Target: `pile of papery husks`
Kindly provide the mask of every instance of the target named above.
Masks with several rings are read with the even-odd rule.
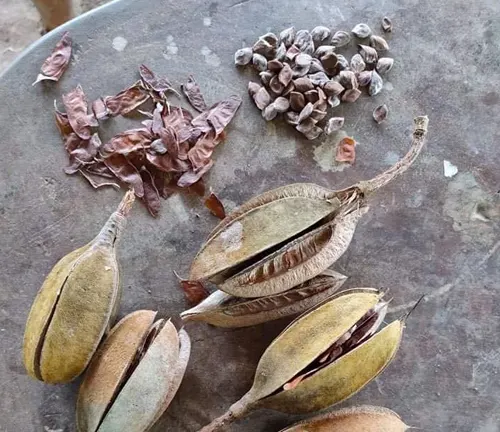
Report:
[[[67,174],[79,173],[87,179],[93,187],[110,186],[132,188],[137,197],[141,198],[151,214],[156,217],[160,209],[160,197],[166,198],[176,190],[186,190],[204,197],[205,189],[202,177],[214,164],[212,157],[214,149],[224,138],[224,130],[234,116],[241,103],[241,97],[233,95],[208,107],[198,85],[191,75],[182,88],[189,102],[198,113],[194,115],[186,109],[168,104],[167,93],[177,93],[168,79],[158,77],[146,66],[140,65],[140,80],[114,96],[107,96],[94,101],[90,113],[87,100],[81,85],[61,98],[67,112],[63,113],[55,107],[56,122],[62,136],[69,159],[69,166],[64,169]],[[121,132],[105,143],[101,142],[97,129],[100,123],[111,117],[128,114],[136,110],[148,118],[142,122],[142,127]],[[138,109],[147,101],[154,101],[154,108],[148,111]]]

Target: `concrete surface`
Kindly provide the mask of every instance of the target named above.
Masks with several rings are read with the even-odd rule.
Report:
[[[362,220],[351,247],[334,268],[350,276],[346,286],[390,287],[396,317],[424,292],[429,297],[410,319],[399,356],[382,376],[345,404],[371,403],[397,410],[407,423],[426,431],[469,432],[498,432],[500,428],[500,260],[499,215],[500,175],[499,128],[500,4],[491,0],[435,2],[363,0],[356,5],[346,0],[332,4],[319,0],[303,2],[215,1],[120,0],[83,16],[37,42],[0,78],[0,167],[0,288],[0,383],[0,431],[74,432],[74,403],[78,383],[52,387],[27,378],[21,362],[21,344],[25,321],[33,299],[46,274],[60,257],[91,239],[122,195],[113,190],[92,191],[81,179],[66,176],[62,171],[67,159],[52,119],[53,100],[80,83],[91,98],[116,92],[135,80],[137,65],[144,62],[179,83],[193,72],[210,102],[235,92],[244,96],[251,71],[238,73],[232,65],[233,51],[269,30],[278,31],[291,24],[303,29],[323,24],[347,30],[360,21],[376,27],[385,13],[392,17],[396,28],[389,41],[396,64],[390,76],[390,84],[379,96],[336,109],[346,116],[346,131],[359,141],[357,165],[338,173],[330,164],[331,141],[304,142],[287,127],[274,123],[266,125],[247,96],[218,153],[208,182],[227,202],[241,203],[258,192],[291,182],[307,181],[338,188],[378,173],[407,150],[412,118],[418,114],[429,114],[431,125],[428,145],[417,164],[399,181],[388,186],[372,199],[371,212]],[[158,309],[163,315],[176,315],[186,307],[172,270],[186,275],[190,261],[216,221],[198,204],[177,195],[165,203],[159,220],[152,219],[140,205],[135,208],[119,248],[124,286],[120,316],[140,308]],[[154,431],[194,431],[222,412],[249,388],[257,361],[264,349],[286,324],[286,320],[246,329],[222,330],[199,324],[187,326],[193,341],[192,356],[184,382],[173,403]],[[70,29],[76,48],[74,60],[60,84],[30,87],[40,66],[63,30]],[[296,418],[263,410],[236,424],[232,431],[278,431]],[[392,109],[389,121],[378,128],[370,117],[373,108],[384,101]],[[458,167],[458,174],[449,179],[443,176],[444,159]],[[490,220],[485,222],[473,212],[477,204],[487,208]],[[112,45],[117,36],[128,41],[124,51],[116,51]]]

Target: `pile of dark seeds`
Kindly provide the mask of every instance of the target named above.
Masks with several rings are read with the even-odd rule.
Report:
[[[362,23],[355,26],[350,33],[343,31],[332,32],[329,28],[322,26],[315,27],[312,31],[304,30],[296,31],[294,27],[287,28],[278,35],[270,32],[260,37],[252,47],[239,49],[235,54],[235,64],[239,66],[252,65],[259,72],[261,83],[249,82],[248,91],[265,120],[271,121],[281,114],[287,123],[291,124],[309,140],[315,139],[323,133],[331,133],[337,129],[339,123],[343,123],[343,118],[335,117],[333,125],[327,124],[325,130],[318,124],[326,117],[328,106],[334,108],[342,102],[355,102],[361,94],[360,87],[366,87],[369,96],[377,95],[383,88],[383,75],[390,71],[393,66],[393,58],[383,56],[390,46],[383,37],[375,35],[367,24]],[[346,47],[355,39],[359,39],[358,52],[349,60],[337,51]],[[385,119],[388,109],[384,106],[376,108],[377,114],[376,120],[378,124]],[[384,32],[392,32],[392,24],[386,16],[381,23]]]

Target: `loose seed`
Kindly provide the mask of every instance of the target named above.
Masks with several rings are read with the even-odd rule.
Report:
[[[259,75],[261,79],[261,82],[267,87],[269,87],[271,79],[275,76],[275,73],[272,72],[268,70],[267,70],[260,72]]]
[[[301,53],[295,57],[295,64],[300,68],[309,68],[311,64],[312,60],[312,57],[308,54]]]
[[[337,58],[338,64],[337,66],[340,66],[340,70],[344,70],[349,68],[349,63],[345,57],[346,56],[340,55],[342,54],[337,54]]]
[[[295,86],[296,91],[298,92],[305,93],[305,92],[313,89],[314,87],[312,82],[309,78],[303,77],[294,80],[293,82]]]
[[[326,84],[326,83],[330,81],[329,77],[323,72],[318,72],[314,74],[309,74],[308,77],[311,83],[317,86],[322,86]]]
[[[392,32],[393,26],[391,19],[386,16],[385,16],[382,21],[382,28],[384,32]]]
[[[297,112],[291,111],[289,111],[285,113],[285,122],[289,124],[296,125],[298,124],[298,119],[299,115]]]
[[[309,118],[313,110],[313,103],[310,102],[309,101],[301,111],[299,115],[298,122],[301,123],[306,119]]]
[[[326,72],[320,60],[316,58],[313,58],[311,64],[309,71],[309,73]]]
[[[276,75],[270,80],[269,87],[274,94],[274,95],[279,96],[283,91],[285,87],[279,80],[279,79],[278,75]]]
[[[343,127],[345,121],[344,117],[333,117],[328,120],[328,121],[327,125],[325,129],[325,135],[329,135],[339,130]]]
[[[288,96],[291,92],[295,90],[295,86],[293,82],[294,81],[290,81],[288,85],[285,88],[282,93],[282,96]]]
[[[311,35],[315,46],[320,46],[322,42],[331,37],[331,33],[330,29],[324,26],[317,26],[311,31]]]
[[[358,88],[358,82],[356,76],[357,75],[353,72],[348,70],[344,70],[339,73],[339,82],[344,88],[349,89],[354,89]]]
[[[367,24],[361,23],[359,24],[358,24],[353,28],[351,32],[357,37],[362,39],[367,38],[371,36],[372,32],[370,28]]]
[[[278,73],[283,67],[283,63],[280,61],[276,59],[272,59],[274,60],[269,61],[267,66],[270,71]]]
[[[274,48],[276,48],[278,45],[278,38],[274,33],[270,32],[269,32],[260,37],[260,38],[268,43]]]
[[[297,46],[293,45],[289,47],[286,53],[286,59],[293,61],[298,54],[300,54],[301,51],[300,50]]]
[[[329,45],[320,45],[316,50],[314,54],[314,57],[319,58],[327,54],[333,53],[335,48],[333,46]]]
[[[257,92],[254,97],[254,101],[257,107],[261,110],[262,110],[266,107],[271,103],[271,98],[266,88],[262,87],[257,91]]]
[[[318,91],[315,89],[311,90],[310,90],[304,93],[304,95],[307,101],[313,103],[313,104],[317,102],[319,99]]]
[[[325,69],[326,72],[331,75],[335,73],[335,68],[338,62],[338,58],[336,54],[332,52],[328,54],[326,54],[320,58],[322,64]]]
[[[328,105],[332,108],[339,106],[341,101],[340,101],[339,97],[335,95],[332,95],[328,97],[327,101]]]
[[[380,36],[372,35],[370,38],[370,45],[378,51],[385,51],[389,50],[389,46],[386,40]]]
[[[274,57],[276,53],[276,48],[271,45],[270,43],[265,40],[261,38],[259,38],[256,43],[252,47],[254,54],[259,54],[263,56],[267,59],[269,59],[274,58]]]
[[[251,97],[255,96],[258,91],[260,90],[261,86],[257,83],[250,81],[248,84],[248,91]]]
[[[311,55],[314,53],[314,43],[311,35],[309,31],[305,30],[299,30],[296,35],[294,43],[303,53]]]
[[[303,94],[295,91],[290,93],[290,105],[291,109],[297,112],[301,112],[305,105],[305,99]]]
[[[291,81],[293,76],[293,72],[289,64],[285,63],[278,76],[279,82],[281,82],[284,86],[288,86],[288,85]]]
[[[379,74],[375,71],[372,71],[371,81],[369,87],[369,92],[370,96],[374,96],[378,94],[382,90],[383,86],[383,81]]]
[[[311,130],[303,134],[309,140],[313,140],[319,137],[323,131],[320,127],[316,126],[314,126]]]
[[[270,121],[274,119],[277,115],[278,113],[274,104],[275,103],[270,103],[262,112],[262,116],[266,121]]]
[[[248,47],[237,50],[234,57],[235,65],[242,66],[249,64],[252,60],[253,53],[252,48]]]
[[[277,49],[276,54],[276,59],[280,61],[285,61],[287,49],[284,43],[281,43]]]
[[[339,48],[345,46],[349,44],[351,40],[351,37],[348,32],[344,31],[337,31],[332,38],[331,42],[334,47]]]
[[[323,87],[324,92],[329,96],[337,96],[341,94],[345,89],[339,82],[330,80],[326,83]]]
[[[351,59],[351,64],[350,62],[351,70],[354,72],[359,73],[365,70],[366,66],[365,62],[360,54],[355,54]]]
[[[387,117],[388,113],[388,107],[384,104],[382,105],[377,107],[373,112],[373,117],[375,121],[379,124],[384,121]]]
[[[378,59],[378,55],[376,50],[372,47],[365,45],[360,44],[359,46],[360,54],[365,62],[366,63],[371,65],[376,63]]]
[[[372,75],[372,71],[364,71],[358,74],[357,73],[357,78],[359,86],[364,87],[369,85],[371,81]]]
[[[355,88],[347,90],[346,91],[342,97],[342,99],[343,101],[352,103],[356,101],[359,97],[361,95],[361,91],[359,89]]]
[[[392,69],[394,62],[395,61],[391,58],[387,57],[383,57],[378,60],[376,68],[377,72],[382,75],[388,72]]]
[[[307,133],[313,129],[316,123],[316,121],[311,118],[308,118],[303,121],[297,124],[296,129],[303,134]]]
[[[284,30],[280,33],[280,40],[285,46],[287,48],[291,47],[294,41],[296,36],[296,32],[295,27],[292,26]]]
[[[273,104],[275,108],[278,113],[283,113],[287,112],[290,107],[290,104],[288,100],[284,97],[280,96],[281,97],[276,98]]]
[[[259,71],[265,71],[267,68],[267,59],[263,55],[256,53],[254,53],[252,58],[252,62],[255,68]]]
[[[326,117],[327,113],[326,111],[318,109],[314,109],[312,113],[311,114],[310,118],[317,122],[321,121],[322,120]]]

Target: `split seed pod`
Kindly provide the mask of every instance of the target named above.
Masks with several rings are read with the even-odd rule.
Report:
[[[353,236],[357,222],[366,211],[365,201],[368,196],[407,170],[415,160],[423,147],[428,123],[427,117],[416,117],[412,146],[407,155],[389,170],[370,180],[361,182],[341,191],[332,191],[314,184],[293,184],[269,191],[250,200],[230,214],[216,226],[195,258],[191,268],[189,280],[212,280],[223,292],[240,297],[260,297],[283,292],[318,275],[333,264],[346,250]]]
[[[385,432],[404,432],[410,429],[401,419],[398,414],[386,408],[374,406],[361,406],[357,407],[350,407],[308,419],[283,430],[280,432]]]
[[[46,278],[34,301],[27,321],[24,338],[23,356],[24,364],[30,376],[48,383],[62,383],[71,381],[82,373],[86,368],[115,315],[120,293],[119,271],[115,251],[116,242],[121,234],[134,199],[134,192],[128,191],[117,209],[110,217],[98,235],[87,245],[68,254],[57,263]]]
[[[218,290],[196,306],[180,314],[181,318],[185,321],[201,321],[219,327],[243,327],[255,325],[292,315],[302,313],[333,295],[344,283],[348,277],[331,270],[327,270],[320,275],[296,287],[282,293],[255,299],[244,299],[235,297]]]
[[[223,415],[204,428],[199,432],[209,432],[217,430],[256,409],[263,408],[294,414],[302,414],[321,410],[345,400],[357,393],[384,370],[394,358],[399,348],[405,323],[401,320],[394,321],[377,333],[384,319],[389,304],[382,299],[383,294],[373,288],[359,288],[346,291],[335,296],[293,321],[271,344],[263,354],[258,364],[252,388]]]
[[[157,421],[173,399],[181,383],[190,355],[190,338],[184,330],[177,331],[174,325],[168,320],[154,321],[157,312],[142,310],[129,314],[114,327],[90,364],[84,376],[79,392],[76,411],[78,432],[108,432],[112,431],[145,432]]]

